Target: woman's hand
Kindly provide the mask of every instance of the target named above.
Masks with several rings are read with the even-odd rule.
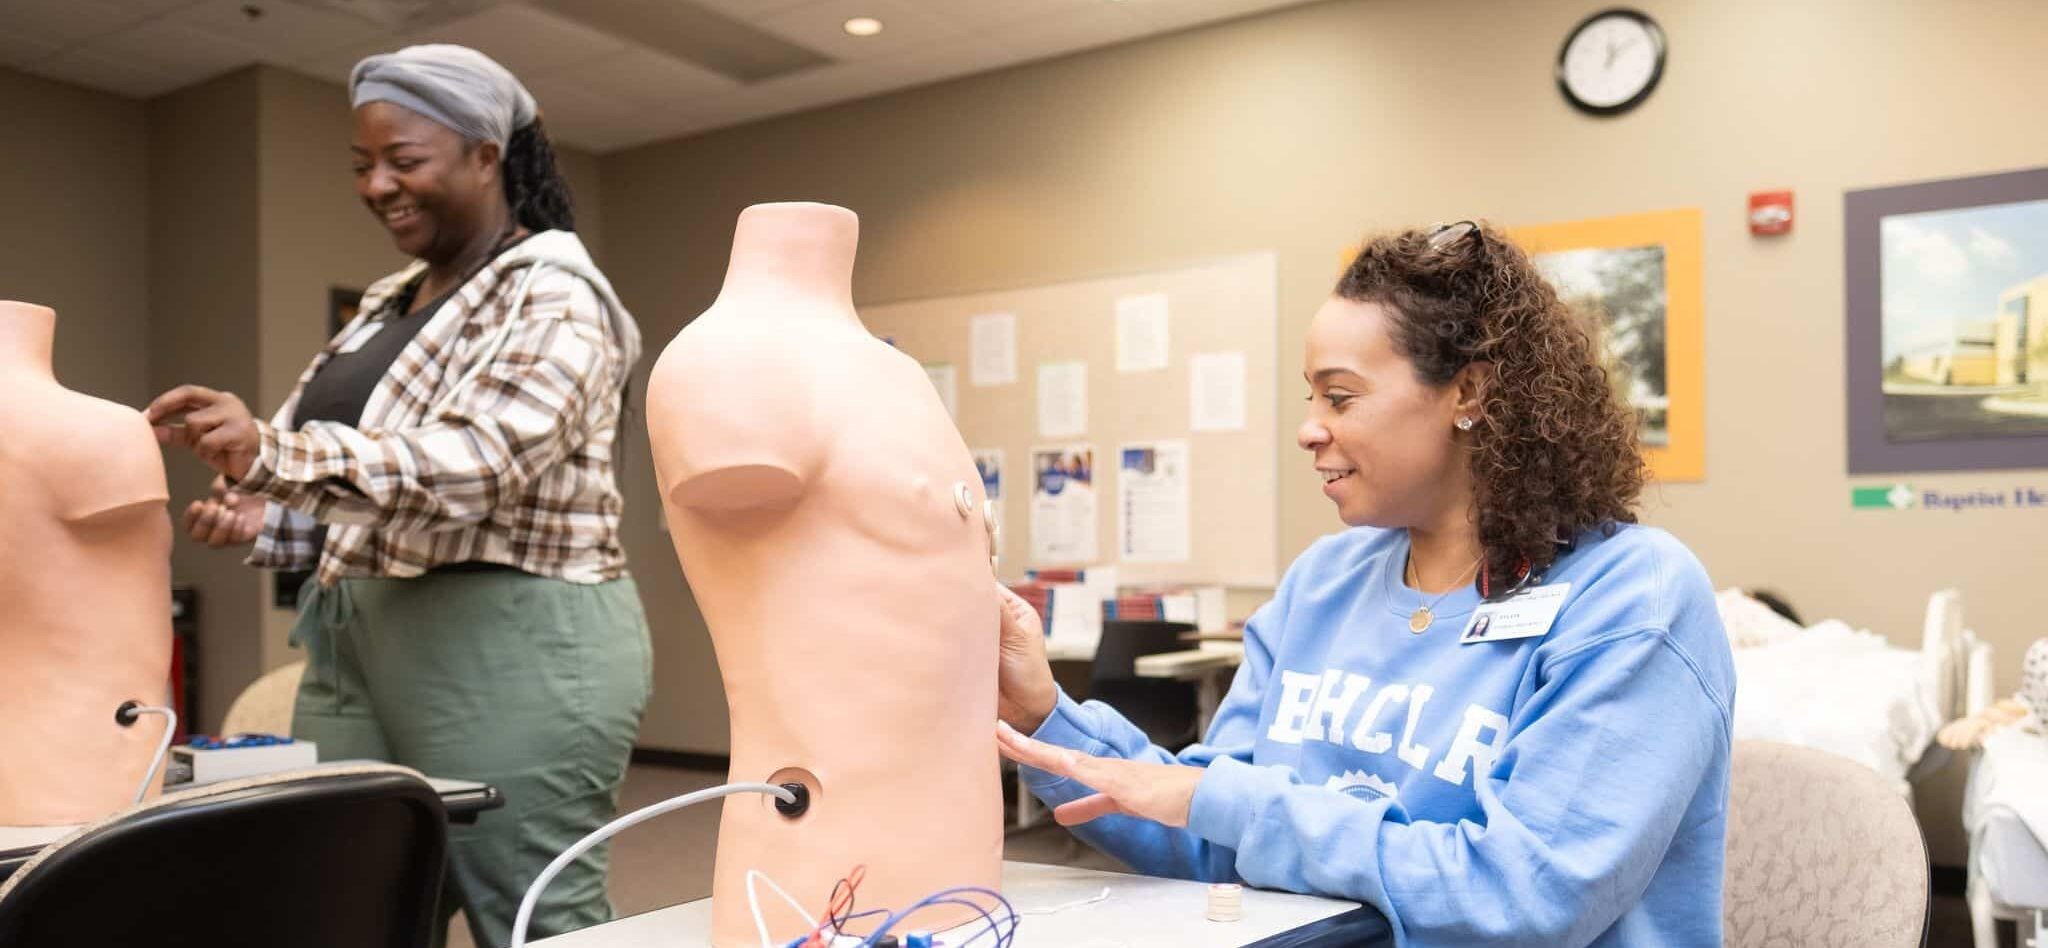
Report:
[[[1006,587],[997,584],[1001,605],[998,717],[1002,722],[1024,733],[1036,732],[1057,706],[1058,692],[1045,651],[1045,634],[1041,618],[1031,606]]]
[[[236,395],[187,384],[174,389],[158,397],[145,411],[145,418],[154,427],[158,442],[189,448],[207,465],[226,477],[239,480],[245,477],[257,458],[260,442],[256,421],[244,403]]]
[[[1028,738],[1002,722],[997,723],[997,736],[1000,751],[1014,762],[1073,779],[1097,792],[1054,808],[1054,818],[1062,825],[1079,825],[1107,815],[1131,815],[1173,827],[1186,826],[1193,798],[1205,769],[1177,764],[1162,765],[1091,756]]]
[[[263,499],[240,493],[228,487],[224,477],[216,477],[212,483],[210,497],[192,502],[185,511],[184,526],[190,538],[214,548],[247,546],[258,536],[262,528],[266,505]]]

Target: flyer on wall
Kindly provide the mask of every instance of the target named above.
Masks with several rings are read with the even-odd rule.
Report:
[[[1182,440],[1124,444],[1121,449],[1117,485],[1119,559],[1125,562],[1185,563],[1190,558],[1189,465],[1188,443]]]
[[[1093,483],[1093,448],[1086,444],[1033,448],[1034,486],[1031,509],[1031,558],[1034,563],[1085,566],[1097,558],[1097,504]]]

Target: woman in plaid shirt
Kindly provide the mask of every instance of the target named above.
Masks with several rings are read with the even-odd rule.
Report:
[[[462,46],[423,46],[365,59],[352,74],[355,189],[414,264],[370,287],[355,318],[317,355],[272,421],[257,421],[236,395],[188,385],[163,394],[147,411],[162,441],[190,448],[221,475],[211,498],[192,504],[184,517],[191,536],[214,546],[253,545],[253,566],[310,570],[292,640],[309,652],[292,731],[319,744],[322,759],[375,758],[502,787],[508,809],[451,831],[448,913],[465,906],[478,945],[505,945],[523,890],[555,854],[610,819],[652,679],[647,623],[618,538],[622,505],[612,464],[625,383],[641,347],[634,322],[575,236],[569,197],[529,93],[499,64]],[[609,920],[602,849],[561,874],[536,912],[531,931],[540,937]]]

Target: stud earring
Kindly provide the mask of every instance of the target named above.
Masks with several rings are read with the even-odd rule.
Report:
[[[1469,431],[1473,428],[1475,423],[1474,419],[1469,417],[1461,417],[1456,421],[1455,426],[1462,431]]]

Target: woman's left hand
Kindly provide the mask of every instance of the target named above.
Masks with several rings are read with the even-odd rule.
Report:
[[[1186,826],[1195,790],[1205,772],[1203,768],[1174,764],[1164,765],[1093,756],[1037,741],[998,721],[997,738],[1001,753],[1013,761],[1077,781],[1097,791],[1092,795],[1055,807],[1054,819],[1062,825],[1079,825],[1107,815],[1131,815],[1173,827]]]
[[[184,385],[162,394],[148,406],[144,415],[154,429],[158,442],[190,448],[201,461],[229,479],[237,481],[245,477],[258,456],[260,441],[257,423],[246,405],[235,395],[194,385]],[[183,424],[172,423],[181,415]]]

